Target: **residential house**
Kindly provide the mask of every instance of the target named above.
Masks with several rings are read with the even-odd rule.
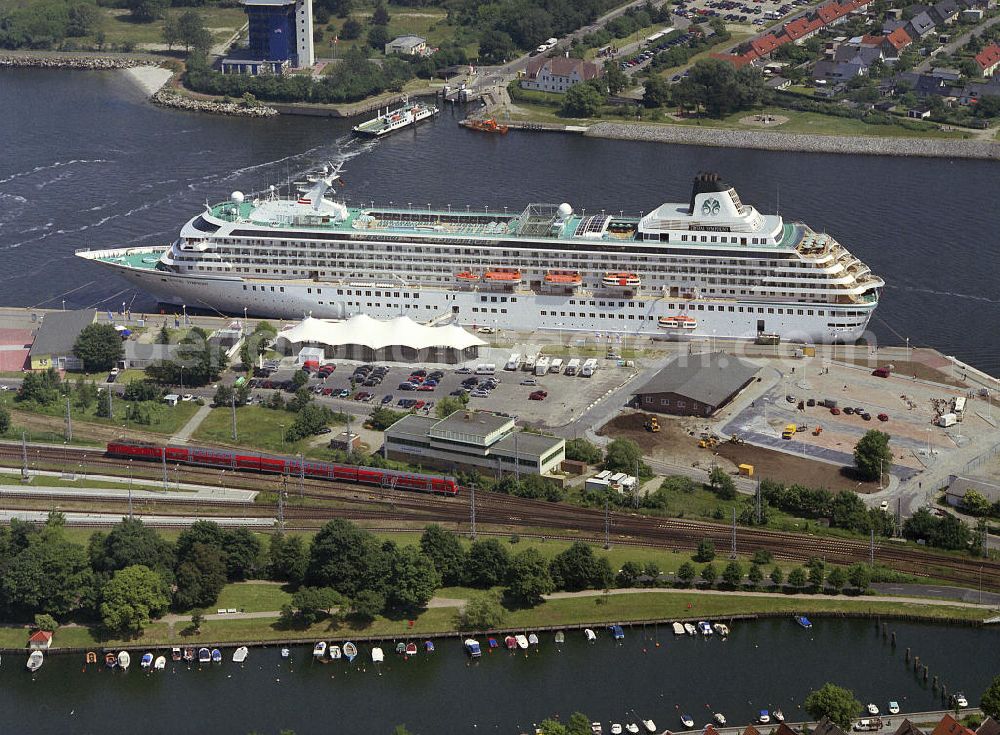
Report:
[[[834,55],[833,61],[839,63],[844,63],[857,64],[867,69],[872,63],[883,59],[883,55],[881,45],[862,45],[849,43],[841,45],[836,51]]]
[[[778,75],[773,75],[765,83],[766,87],[773,90],[784,90],[789,87],[791,83],[789,79]]]
[[[525,77],[520,83],[523,88],[547,92],[564,93],[574,85],[593,79],[600,78],[603,74],[603,69],[599,65],[579,59],[558,56],[553,58],[537,57],[529,62]]]
[[[992,77],[1000,65],[1000,45],[993,43],[975,56],[975,61],[979,67],[983,77]]]
[[[904,31],[908,25],[908,21],[895,18],[891,18],[887,16],[883,23],[881,30],[883,34],[887,35],[896,30],[903,27]]]
[[[958,69],[942,67],[933,67],[930,72],[929,75],[936,78],[941,79],[947,82],[957,82],[961,77],[961,73]]]
[[[960,11],[960,7],[955,0],[941,0],[932,7],[929,14],[937,26],[950,25],[956,21]]]
[[[96,311],[92,309],[71,311],[55,311],[47,313],[44,317],[29,351],[30,366],[32,370],[46,370],[51,367],[61,370],[82,370],[82,362],[72,352],[77,337],[84,328],[95,321]]]
[[[30,650],[49,650],[53,637],[53,631],[39,630],[30,635],[28,641],[28,646]]]
[[[772,32],[752,39],[749,43],[751,50],[756,54],[758,58],[766,58],[781,46],[782,42]]]
[[[906,27],[906,31],[909,36],[914,39],[922,39],[934,30],[935,24],[928,12],[924,11],[919,13],[911,18]]]
[[[899,725],[893,735],[926,735],[922,730],[915,725],[908,719],[904,718],[903,722]]]
[[[886,60],[894,60],[898,59],[901,52],[906,48],[912,44],[912,39],[909,35],[904,27],[899,27],[886,34],[882,44],[883,55]]]
[[[867,67],[860,63],[856,63],[821,60],[814,65],[813,72],[813,78],[818,81],[831,82],[844,82],[867,74]]]
[[[976,731],[976,735],[1000,735],[1000,722],[991,717],[987,717],[987,718]]]
[[[0,371],[7,372],[15,372],[25,369],[31,345],[34,339],[34,333],[29,329],[22,329],[0,328]]]
[[[974,731],[958,722],[952,715],[946,714],[939,722],[932,732],[932,735],[976,735]]]
[[[966,8],[968,9],[963,9],[960,15],[960,20],[964,23],[978,23],[982,21],[984,16],[984,10],[977,8]]]
[[[929,118],[931,113],[929,108],[924,106],[918,107],[907,109],[907,117],[914,119],[925,119]]]
[[[821,19],[804,16],[784,24],[784,34],[793,42],[799,45],[803,42],[817,33],[822,29],[824,24]]]
[[[426,39],[413,35],[406,35],[397,37],[385,45],[384,52],[387,55],[425,55],[428,49]]]
[[[847,735],[839,726],[832,722],[827,717],[823,717],[821,721],[811,731],[811,735]]]

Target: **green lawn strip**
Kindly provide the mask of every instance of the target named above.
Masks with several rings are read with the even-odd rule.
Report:
[[[281,609],[282,605],[290,603],[292,595],[282,585],[268,582],[245,582],[227,584],[223,589],[216,604],[202,610],[202,614],[216,614],[218,609],[235,609],[241,612],[257,612],[276,611]]]
[[[283,435],[295,421],[295,414],[288,411],[257,406],[245,406],[237,409],[237,429],[239,446],[288,455],[301,453],[308,457],[325,458],[329,459],[330,455],[323,446],[314,446],[312,437],[293,442],[282,440]],[[232,417],[229,409],[213,409],[194,432],[193,441],[221,444],[232,444]]]
[[[53,641],[53,648],[92,648],[126,646],[163,645],[168,643],[168,625],[164,623],[151,623],[146,629],[143,636],[135,639],[125,639],[115,638],[105,639],[99,634],[98,629],[85,626],[64,626],[56,630]],[[24,648],[27,644],[27,639],[30,632],[28,628],[12,627],[0,627],[0,647],[9,648]]]
[[[163,20],[158,20],[148,23],[138,23],[133,21],[129,12],[118,9],[99,7],[104,16],[99,28],[104,33],[106,45],[114,45],[126,43],[143,44],[151,43],[163,44]],[[213,34],[213,38],[217,41],[225,40],[246,23],[246,14],[241,7],[200,7],[194,10],[202,17],[204,25]],[[80,44],[86,46],[93,45],[95,41],[93,34],[77,40]],[[178,15],[187,9],[183,8],[171,11],[173,15]]]
[[[121,482],[87,479],[69,480],[53,476],[35,475],[30,485],[48,487],[90,488],[109,489],[127,489],[127,482]],[[7,484],[20,484],[20,472],[0,471],[0,482]],[[141,485],[133,485],[134,489],[151,489],[151,486]]]
[[[71,397],[70,404],[71,417],[74,423],[74,434],[86,435],[87,424],[122,427],[129,426],[140,432],[164,434],[173,434],[186,424],[199,407],[194,401],[181,402],[172,407],[162,404],[156,415],[156,423],[145,425],[127,422],[124,417],[128,401],[115,398],[113,406],[116,419],[96,416],[97,404],[83,410]],[[21,411],[38,415],[64,419],[66,408],[65,399],[47,406],[24,402],[16,402],[11,394],[7,392],[0,395],[0,405],[4,405],[13,411]]]

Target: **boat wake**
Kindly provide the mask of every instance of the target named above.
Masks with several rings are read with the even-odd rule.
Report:
[[[944,291],[926,288],[921,288],[887,284],[885,288],[913,293],[952,298],[958,298],[995,304],[1000,304],[1000,299],[991,298],[978,294]]]
[[[4,178],[0,179],[0,184],[5,184],[17,179],[31,176],[40,172],[73,165],[98,164],[109,163],[113,162],[106,159],[74,159],[67,161],[62,161],[42,166],[37,166],[31,169],[11,174]]]

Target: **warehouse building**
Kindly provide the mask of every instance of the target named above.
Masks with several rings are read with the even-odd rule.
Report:
[[[483,411],[460,410],[443,419],[413,414],[404,417],[384,431],[384,451],[386,458],[404,461],[424,467],[450,471],[475,469],[483,473],[516,472],[544,475],[558,469],[565,458],[565,439],[525,433],[518,429],[514,418]]]
[[[437,326],[422,325],[405,316],[383,321],[364,315],[357,315],[345,321],[327,321],[309,317],[298,324],[279,333],[276,340],[277,350],[288,355],[306,354],[312,359],[342,359],[366,362],[386,362],[454,364],[476,359],[485,342],[456,324]]]
[[[757,365],[725,353],[720,352],[700,355],[682,355],[672,361],[636,392],[635,406],[641,410],[665,414],[689,416],[711,416],[731,401],[755,379],[760,369]]]

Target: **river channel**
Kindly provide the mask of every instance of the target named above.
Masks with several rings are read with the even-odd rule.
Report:
[[[516,133],[501,137],[466,131],[456,125],[460,112],[449,108],[436,119],[373,144],[350,140],[348,121],[317,118],[238,119],[160,109],[150,105],[123,73],[17,69],[0,71],[0,135],[7,143],[0,167],[0,306],[120,308],[123,301],[139,312],[155,305],[125,282],[72,256],[73,249],[168,244],[186,221],[210,201],[224,200],[232,190],[259,191],[329,161],[344,162],[347,201],[444,206],[522,209],[528,201],[569,202],[578,209],[645,212],[665,201],[687,201],[693,175],[705,169],[719,172],[737,187],[743,201],[833,234],[886,279],[887,286],[871,326],[879,341],[931,345],[989,371],[1000,371],[1000,347],[996,335],[1000,304],[995,278],[1000,217],[994,203],[1000,171],[998,162],[750,151],[590,139],[564,134]]]
[[[542,634],[539,649],[512,654],[500,649],[470,663],[457,639],[438,639],[436,652],[406,660],[394,654],[392,641],[383,642],[387,662],[377,667],[370,663],[370,647],[366,644],[352,667],[343,660],[324,664],[312,661],[311,648],[295,648],[290,659],[282,659],[278,648],[252,649],[245,665],[230,663],[231,650],[225,651],[225,663],[205,666],[169,663],[163,673],[139,671],[137,654],[128,673],[107,670],[102,664],[84,667],[81,654],[52,655],[34,676],[25,671],[23,656],[5,655],[0,670],[0,733],[99,735],[111,731],[155,735],[194,732],[219,735],[272,734],[286,727],[301,735],[324,733],[387,734],[402,722],[414,733],[519,733],[551,714],[566,718],[576,709],[605,722],[653,718],[659,727],[680,731],[679,714],[691,713],[700,729],[716,710],[725,713],[731,725],[750,723],[760,709],[782,708],[789,722],[804,718],[800,705],[808,692],[830,681],[852,688],[861,703],[874,702],[884,711],[889,700],[898,700],[904,712],[940,709],[942,700],[904,661],[907,646],[953,691],[963,690],[973,705],[999,669],[1000,630],[889,622],[888,629],[897,633],[897,647],[883,639],[873,621],[817,618],[811,631],[800,628],[789,618],[735,623],[729,639],[674,638],[668,626],[626,628],[626,639],[617,645],[603,628],[596,643],[588,644],[580,631],[568,631],[566,643],[557,647],[550,633]]]

